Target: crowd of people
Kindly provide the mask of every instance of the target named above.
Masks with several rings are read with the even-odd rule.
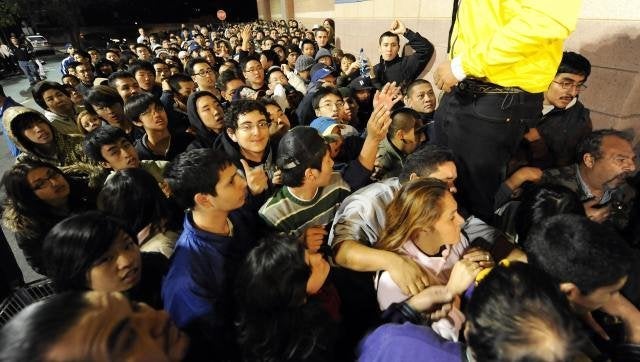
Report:
[[[449,43],[451,59],[433,68],[435,85],[419,77],[435,53],[432,42],[397,19],[379,37],[380,62],[364,58],[358,49],[340,49],[332,18],[310,29],[293,20],[188,27],[157,33],[140,28],[136,41],[122,49],[79,49],[67,44],[68,56],[60,63],[61,81],[33,79],[32,96],[40,109],[25,108],[0,91],[2,124],[15,165],[4,174],[4,227],[13,233],[31,268],[51,280],[56,294],[23,309],[0,330],[0,361],[46,360],[393,361],[502,361],[639,360],[640,354],[640,207],[632,135],[613,129],[593,130],[588,108],[578,99],[591,73],[590,61],[576,52],[562,52],[562,43],[575,26],[577,2],[568,0],[561,19],[540,3],[514,11],[489,11],[490,4],[466,2],[455,8]],[[24,283],[14,261],[4,263],[4,295]],[[518,20],[528,15],[537,20],[526,25]],[[434,86],[442,90],[442,99],[436,100]],[[5,241],[3,258],[12,259]]]

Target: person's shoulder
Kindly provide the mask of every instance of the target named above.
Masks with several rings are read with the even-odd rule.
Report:
[[[399,361],[412,360],[418,355],[430,356],[433,360],[444,361],[463,361],[463,349],[460,343],[446,342],[428,327],[414,324],[408,322],[403,324],[386,324],[379,327],[372,333],[364,339],[360,347],[359,360],[374,361]]]

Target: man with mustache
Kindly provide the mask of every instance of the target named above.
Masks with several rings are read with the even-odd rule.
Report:
[[[541,181],[565,186],[576,192],[583,202],[586,214],[589,219],[599,223],[608,222],[620,230],[625,228],[630,220],[629,215],[636,191],[627,183],[626,179],[631,176],[636,169],[636,156],[632,147],[631,136],[623,132],[611,129],[605,129],[592,132],[584,138],[577,148],[578,162],[565,167],[545,170]]]
[[[544,168],[568,166],[576,161],[576,151],[579,141],[592,131],[592,126],[589,111],[578,99],[580,92],[586,88],[586,82],[591,70],[591,63],[583,56],[573,52],[564,52],[556,74],[544,95],[542,117],[535,128],[530,128],[524,137],[528,142],[531,150],[530,161],[533,166]]]

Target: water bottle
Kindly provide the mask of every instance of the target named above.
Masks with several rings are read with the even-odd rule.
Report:
[[[369,75],[368,63],[368,59],[365,53],[363,48],[361,48],[360,51],[359,55],[360,69],[360,75],[363,77],[368,77]]]

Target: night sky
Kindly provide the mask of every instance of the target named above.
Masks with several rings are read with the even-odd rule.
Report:
[[[227,21],[236,22],[257,19],[257,5],[255,0],[181,0],[169,1],[165,0],[149,1],[117,0],[96,2],[88,0],[91,4],[88,10],[84,10],[84,21],[86,26],[109,25],[127,25],[136,22],[140,24],[151,23],[184,22],[205,16],[215,17],[215,13],[219,9],[225,10],[227,14]],[[104,16],[109,13],[112,16]]]

